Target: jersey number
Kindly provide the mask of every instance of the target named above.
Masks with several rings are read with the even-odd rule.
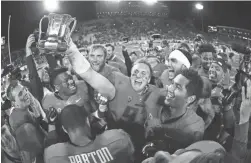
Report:
[[[139,109],[134,107],[128,106],[127,106],[122,116],[122,119],[125,121],[134,122],[139,111]]]

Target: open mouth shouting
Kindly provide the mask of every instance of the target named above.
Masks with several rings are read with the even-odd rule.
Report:
[[[90,63],[92,64],[92,68],[96,71],[99,69],[100,65],[99,63]]]
[[[170,69],[168,70],[169,74],[169,78],[173,79],[175,76],[175,71],[172,69]]]
[[[213,80],[217,79],[217,73],[214,71],[209,71],[209,80]]]
[[[143,82],[142,81],[141,79],[138,79],[134,80],[134,85],[137,86],[141,86]]]

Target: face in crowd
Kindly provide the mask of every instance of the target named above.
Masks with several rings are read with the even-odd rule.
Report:
[[[114,54],[114,50],[112,46],[108,46],[106,47],[107,53],[107,59],[110,59]]]
[[[210,67],[212,63],[213,59],[213,53],[211,52],[204,52],[201,54],[201,58],[202,66],[205,70],[209,70]]]
[[[171,80],[175,78],[178,74],[180,74],[185,67],[183,64],[183,63],[178,60],[177,59],[177,58],[171,56],[170,55],[168,59],[168,63],[167,67],[168,65],[169,79]]]
[[[131,75],[130,80],[131,80],[131,84],[133,88],[136,92],[141,92],[146,86],[150,82],[151,76],[151,71],[149,66],[145,63],[139,63],[141,62],[137,63],[133,66],[133,67],[131,71]]]
[[[209,79],[212,83],[216,84],[220,82],[222,78],[224,78],[225,73],[224,72],[222,67],[216,63],[212,63],[209,69]]]
[[[88,54],[87,50],[84,50],[80,52],[85,58],[88,58]]]
[[[96,48],[90,51],[88,58],[89,62],[90,62],[91,66],[92,67],[94,71],[99,72],[101,71],[105,64],[106,59],[105,48],[103,48],[99,47],[101,48]]]
[[[54,82],[55,89],[59,92],[67,96],[70,96],[76,93],[77,91],[77,87],[75,81],[74,82],[73,77],[66,72],[62,72],[64,73],[59,74],[56,78]]]
[[[19,84],[12,90],[11,94],[15,102],[15,107],[17,108],[24,109],[28,108],[29,104],[30,106],[31,100],[30,102],[29,92],[27,88],[22,86],[22,85]]]
[[[137,59],[138,59],[137,54],[134,52],[133,51],[130,55],[130,58],[133,64]]]
[[[192,64],[191,69],[196,70],[194,71],[199,71],[199,70],[201,67],[201,58],[197,55],[193,55],[192,60]]]
[[[165,105],[166,104],[169,106],[177,108],[181,108],[187,104],[187,103],[191,103],[191,100],[195,100],[190,98],[192,96],[188,96],[187,87],[189,80],[184,76],[180,74],[174,78],[173,83],[172,85],[168,86],[168,89],[165,101]],[[194,98],[193,96],[192,98]]]

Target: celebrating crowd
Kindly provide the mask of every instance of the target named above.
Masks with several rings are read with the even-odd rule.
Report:
[[[116,46],[112,43],[104,45],[98,44],[93,44],[88,48],[80,48],[71,40],[67,51],[62,54],[48,54],[40,49],[39,54],[46,57],[47,65],[39,68],[34,59],[34,49],[35,37],[33,33],[28,36],[25,50],[28,73],[26,78],[22,77],[20,67],[8,67],[9,72],[5,74],[5,81],[2,81],[2,109],[2,161],[6,163],[134,163],[227,163],[251,163],[251,136],[250,132],[251,100],[251,55],[233,51],[234,47],[220,47],[206,42],[202,36],[198,35],[194,41],[173,43],[162,39],[160,46],[155,46],[153,39],[147,40],[147,49],[139,48],[140,53],[130,50],[128,43],[123,42]],[[118,45],[122,49],[119,54],[114,52]],[[239,58],[240,62],[234,62],[232,58]],[[237,66],[241,68],[237,71],[233,71]]]

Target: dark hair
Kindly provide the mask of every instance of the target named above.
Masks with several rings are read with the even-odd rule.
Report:
[[[150,77],[152,77],[153,73],[153,71],[150,64],[148,63],[146,59],[148,58],[142,58],[140,59],[135,62],[134,62],[133,66],[140,63],[144,64],[148,66],[150,70]]]
[[[193,66],[196,61],[200,61],[201,63],[201,59],[198,55],[194,54],[192,57],[192,64]]]
[[[162,43],[163,45],[168,46],[169,46],[169,42],[168,44],[167,40],[163,40]]]
[[[134,51],[133,51],[128,55],[130,56],[134,54],[137,56],[137,53]]]
[[[53,69],[50,73],[51,80],[50,81],[52,86],[54,86],[55,79],[56,79],[59,74],[63,73],[68,71],[68,68],[66,67],[60,67]]]
[[[181,76],[182,75],[188,79],[189,81],[189,82],[186,87],[188,96],[190,96],[195,95],[197,100],[198,99],[201,97],[201,96],[203,88],[203,82],[201,78],[198,73],[198,72],[195,71],[191,69],[185,69],[181,72]]]
[[[178,50],[184,54],[188,60],[191,65],[192,65],[192,56],[188,51],[181,49],[176,49]]]
[[[204,52],[209,52],[216,53],[216,51],[213,45],[211,44],[203,44],[199,45],[198,53],[201,54]]]
[[[178,47],[178,49],[182,48],[186,48],[189,53],[191,51],[190,48],[187,43],[181,43]]]
[[[89,50],[86,48],[79,48],[79,52],[81,53],[82,52],[87,52],[87,54],[89,54]]]
[[[221,58],[225,61],[228,62],[228,57],[226,53],[218,53],[217,56],[217,58]]]
[[[81,128],[86,125],[86,122],[87,114],[84,110],[84,108],[82,108],[76,105],[69,105],[63,108],[61,113],[60,114],[60,120],[62,125],[67,131],[71,130],[75,130],[76,129]]]
[[[232,52],[229,53],[229,58],[232,59],[232,58],[235,54]]]
[[[106,44],[105,47],[110,47],[108,46],[112,47],[113,52],[115,48],[112,44]]]

